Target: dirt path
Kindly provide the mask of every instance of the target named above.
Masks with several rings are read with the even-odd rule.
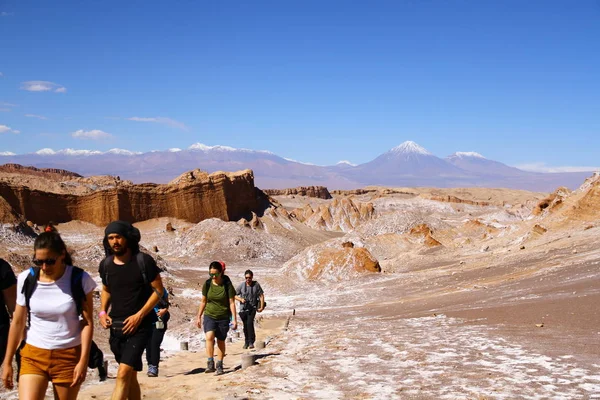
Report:
[[[241,339],[234,339],[234,343],[227,343],[227,355],[224,362],[225,374],[221,376],[204,373],[206,365],[206,356],[203,349],[192,349],[188,351],[178,352],[163,360],[160,365],[160,376],[156,378],[147,378],[145,370],[138,375],[144,399],[159,399],[163,400],[174,399],[204,399],[245,398],[251,389],[244,376],[247,370],[241,370],[241,355],[250,351],[242,349],[243,343],[243,333]],[[114,373],[109,375],[109,379],[105,382],[88,384],[80,393],[78,399],[106,399],[110,397],[115,385]],[[263,321],[257,329],[257,341],[275,337],[280,334],[285,323],[285,319],[271,319]],[[270,352],[270,346],[262,350],[252,350],[259,357],[266,357]]]

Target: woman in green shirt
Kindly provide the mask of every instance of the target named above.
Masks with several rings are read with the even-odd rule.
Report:
[[[206,336],[206,351],[208,359],[207,364],[206,373],[215,372],[216,376],[223,374],[223,360],[226,350],[226,346],[225,342],[229,328],[230,320],[232,329],[237,329],[237,316],[235,306],[235,289],[229,277],[224,275],[225,265],[222,261],[213,261],[209,267],[209,271],[210,279],[205,282],[202,289],[202,298],[197,318],[197,326],[200,328],[204,327],[204,331]],[[214,341],[216,337],[218,350],[215,370],[214,349]]]

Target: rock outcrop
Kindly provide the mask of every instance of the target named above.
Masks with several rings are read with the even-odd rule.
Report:
[[[434,247],[441,246],[441,243],[432,236],[432,231],[430,227],[426,224],[420,224],[415,226],[410,230],[409,234],[414,237],[423,240],[423,244],[428,247]]]
[[[0,197],[0,223],[5,223],[16,224],[23,221],[23,218],[16,213],[12,208],[8,202],[2,197]]]
[[[571,192],[568,188],[564,187],[560,187],[554,192],[545,198],[540,201],[537,206],[533,209],[532,214],[535,215],[541,215],[544,213],[553,212],[560,208],[565,200]]]
[[[335,198],[330,204],[323,204],[314,209],[308,204],[301,208],[293,210],[291,214],[299,221],[315,229],[348,232],[352,230],[360,224],[373,218],[375,213],[374,207],[372,203],[368,203],[356,202],[348,198]]]
[[[295,276],[303,280],[310,281],[315,280],[338,281],[345,280],[368,273],[374,273],[381,272],[381,267],[375,257],[364,247],[342,247],[339,239],[334,239],[323,243],[312,246],[306,249],[285,263],[282,268],[284,273],[289,276]]]
[[[298,195],[316,198],[325,199],[331,199],[332,197],[326,186],[309,186],[307,187],[300,187],[284,189],[266,189],[262,190],[269,196],[292,195]]]
[[[469,200],[450,195],[441,196],[427,195],[421,195],[421,197],[431,200],[436,201],[442,202],[462,204],[466,204],[485,207],[486,206],[490,206],[489,202]]]
[[[264,201],[262,193],[254,187],[254,177],[251,169],[232,173],[218,172],[208,175],[204,175],[190,181],[164,185],[156,184],[146,184],[119,186],[80,196],[47,192],[0,181],[0,195],[12,209],[16,213],[38,224],[44,224],[51,220],[57,223],[79,220],[89,222],[101,226],[118,219],[134,222],[163,217],[179,218],[194,223],[210,218],[218,218],[226,221],[237,220],[245,216],[251,217],[252,210],[261,214]]]
[[[0,172],[13,173],[31,175],[44,177],[57,180],[60,180],[76,178],[82,178],[82,176],[76,173],[69,171],[60,169],[48,168],[39,168],[28,166],[24,166],[19,164],[15,164],[7,163],[9,164],[0,165]]]

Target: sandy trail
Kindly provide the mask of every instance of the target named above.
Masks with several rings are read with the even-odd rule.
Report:
[[[244,375],[247,370],[240,370],[242,353],[253,352],[259,355],[261,360],[265,360],[271,350],[269,346],[262,350],[243,350],[243,332],[240,339],[234,338],[234,343],[227,343],[227,354],[224,362],[225,374],[220,376],[204,373],[206,366],[206,356],[204,350],[198,348],[174,353],[161,361],[159,378],[150,378],[146,376],[146,370],[138,374],[139,381],[144,399],[222,399],[228,396],[240,398],[247,396],[246,392],[251,389],[250,385],[244,385]],[[93,383],[88,385],[80,392],[79,399],[106,399],[110,397],[115,385],[114,373],[116,369],[112,368],[107,381],[100,383]],[[285,322],[285,319],[264,319],[257,329],[257,340],[263,340],[280,335]]]

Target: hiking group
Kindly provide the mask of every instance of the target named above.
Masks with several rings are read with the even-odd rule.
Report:
[[[40,400],[44,398],[49,382],[53,384],[54,399],[75,400],[89,368],[98,368],[101,381],[107,378],[102,352],[93,341],[93,292],[97,285],[87,272],[75,266],[64,242],[52,223],[34,239],[33,266],[16,276],[7,262],[0,259],[0,357],[3,361],[1,378],[6,389],[13,389],[13,358],[17,360],[17,376],[19,399]],[[101,261],[98,270],[102,284],[98,320],[101,326],[110,332],[109,345],[119,366],[111,399],[139,400],[142,396],[137,374],[143,369],[142,356],[145,350],[149,377],[159,376],[160,349],[170,316],[168,294],[162,283],[161,271],[153,257],[140,251],[139,243],[141,238],[140,231],[127,221],[113,221],[106,227],[103,242],[106,257]],[[236,299],[242,304],[239,315],[244,324],[245,348],[253,348],[255,340],[254,318],[266,305],[262,289],[249,269],[245,274],[245,282],[234,288],[230,278],[224,274],[226,267],[220,260],[209,264],[209,278],[204,284],[196,324],[203,329],[206,337],[207,371],[222,375],[228,330],[237,328]],[[216,363],[214,356],[215,338],[218,349]]]

